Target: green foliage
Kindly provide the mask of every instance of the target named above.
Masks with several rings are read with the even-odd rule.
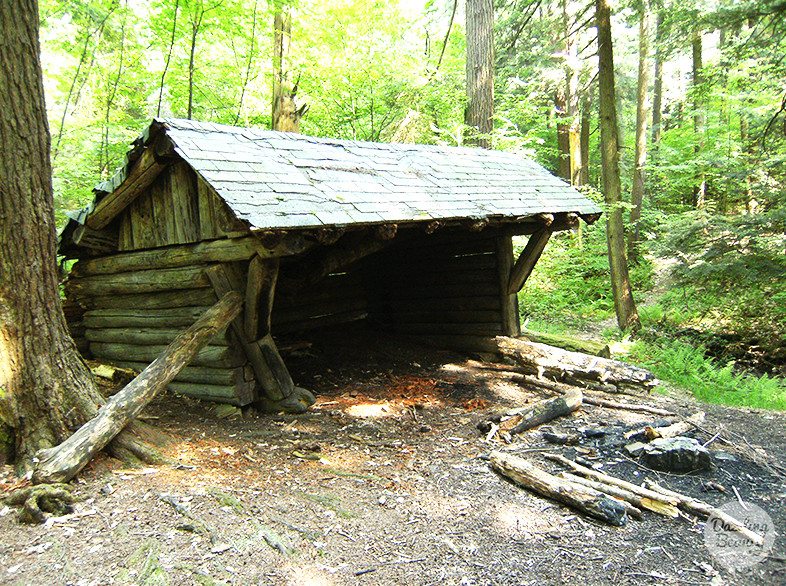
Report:
[[[639,340],[632,347],[631,354],[627,359],[647,367],[658,377],[690,391],[700,401],[733,405],[772,409],[786,409],[786,381],[765,375],[758,377],[737,371],[732,363],[723,365],[707,357],[706,348],[701,345],[697,346],[683,341],[659,337],[656,341]]]
[[[592,226],[583,225],[580,234],[573,232],[558,233],[553,235],[536,267],[519,296],[520,311],[523,319],[533,319],[539,321],[559,321],[567,325],[579,326],[588,321],[600,321],[615,315],[608,272],[605,215]],[[648,259],[642,259],[637,263],[631,265],[631,280],[635,295],[639,295],[651,288],[652,266]],[[591,196],[598,200],[599,194],[590,191]],[[520,252],[525,242],[520,242],[517,247]]]

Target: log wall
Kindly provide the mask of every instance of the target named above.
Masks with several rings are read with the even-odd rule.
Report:
[[[94,274],[93,260],[80,260],[75,265],[66,286],[69,302],[80,307],[81,311],[72,310],[71,328],[82,332],[83,354],[121,366],[141,371],[182,331],[192,324],[211,305],[217,301],[217,297],[203,271],[210,264],[197,264],[185,267],[109,272],[112,266],[128,266],[123,262],[101,266],[100,274]],[[169,386],[170,390],[196,398],[245,406],[254,401],[256,382],[245,355],[225,330],[200,351],[186,368],[182,369]]]

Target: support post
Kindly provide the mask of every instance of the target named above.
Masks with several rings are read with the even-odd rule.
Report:
[[[508,294],[514,294],[519,292],[523,287],[530,275],[541,255],[550,237],[552,232],[549,227],[544,227],[530,236],[526,245],[513,267],[507,287]]]
[[[508,286],[510,281],[513,264],[513,256],[512,237],[504,235],[496,238],[497,261],[501,307],[502,327],[507,336],[516,337],[520,335],[520,325],[517,295],[508,293]]]

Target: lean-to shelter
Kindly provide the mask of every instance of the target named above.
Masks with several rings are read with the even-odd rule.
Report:
[[[263,399],[283,408],[297,408],[307,395],[296,388],[273,337],[365,318],[377,328],[425,338],[448,347],[487,350],[490,336],[519,334],[517,296],[553,231],[575,228],[580,218],[592,223],[601,210],[587,198],[528,158],[512,153],[458,147],[349,141],[175,119],[155,119],[134,144],[114,178],[97,186],[93,205],[75,214],[61,233],[60,254],[76,260],[66,284],[67,303],[78,308],[70,322],[85,354],[139,370],[152,361],[175,336],[228,289],[244,294],[244,312],[226,332],[201,351],[170,385],[173,390],[196,397],[242,405]],[[514,258],[512,236],[529,235],[528,243],[518,258]]]

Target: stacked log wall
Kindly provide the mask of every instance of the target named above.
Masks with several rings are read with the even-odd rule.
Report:
[[[180,267],[112,272],[105,259],[77,261],[66,284],[67,297],[84,309],[81,320],[90,355],[97,359],[140,371],[150,364],[179,333],[192,324],[211,305],[217,301],[217,297],[203,271],[209,264],[198,264]],[[255,401],[255,379],[243,353],[225,331],[212,340],[169,385],[170,390],[196,398],[241,405]],[[101,272],[95,275],[96,265]]]

